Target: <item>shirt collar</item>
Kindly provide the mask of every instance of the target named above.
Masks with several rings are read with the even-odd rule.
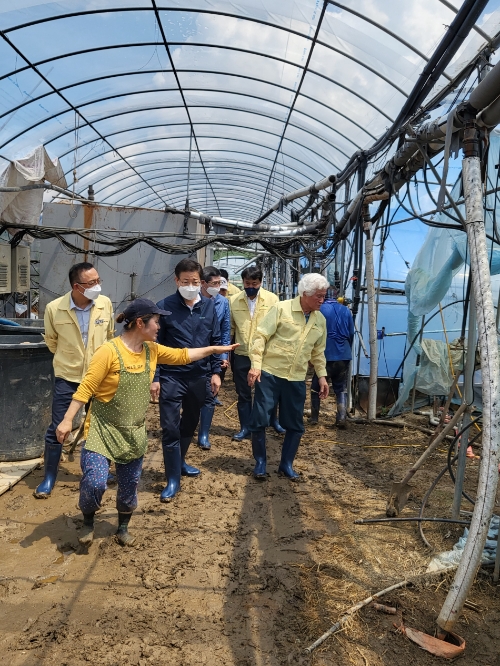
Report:
[[[93,307],[94,303],[93,301],[88,305],[86,307],[82,308],[76,305],[73,300],[72,295],[70,295],[70,309],[76,309],[82,311],[87,311],[91,309]]]

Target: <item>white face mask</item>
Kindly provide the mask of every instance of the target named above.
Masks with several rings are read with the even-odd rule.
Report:
[[[191,285],[187,286],[179,286],[178,289],[181,296],[186,300],[190,301],[195,299],[200,292],[200,286],[194,286]]]
[[[98,297],[101,292],[101,287],[98,283],[90,288],[85,289],[83,293],[83,294],[86,298],[90,300],[94,300]]]
[[[206,290],[208,294],[212,297],[213,297],[217,296],[220,292],[220,287],[207,287]]]

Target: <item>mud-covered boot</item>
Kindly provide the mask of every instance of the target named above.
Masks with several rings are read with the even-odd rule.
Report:
[[[88,547],[92,544],[94,535],[94,520],[95,512],[88,514],[83,514],[84,519],[82,529],[81,527],[79,532],[78,539],[79,543],[83,546]]]
[[[204,405],[201,410],[200,415],[200,421],[198,431],[198,446],[205,450],[210,450],[211,446],[209,439],[209,433],[211,426],[215,408],[214,405]]]
[[[118,528],[116,534],[118,542],[123,546],[132,546],[137,539],[128,532],[128,525],[132,515],[132,513],[127,514],[118,512]]]
[[[260,430],[252,433],[252,452],[256,462],[253,473],[255,478],[260,479],[264,479],[266,476],[266,435],[265,430]]]
[[[183,476],[194,477],[199,476],[201,472],[198,468],[189,465],[185,462],[185,458],[191,442],[193,437],[181,437],[180,441],[181,459],[181,475]]]
[[[272,412],[270,420],[270,424],[274,429],[277,434],[283,434],[286,432],[284,428],[280,425],[277,414],[277,407],[275,407]]]
[[[34,497],[38,499],[47,499],[50,495],[54,487],[57,478],[58,468],[62,452],[62,444],[45,444],[44,461],[44,478],[34,492]]]
[[[311,390],[310,396],[311,404],[311,415],[309,419],[309,425],[317,425],[319,418],[320,403],[319,394],[315,391]]]
[[[160,502],[168,502],[175,497],[175,496],[180,489],[181,471],[181,454],[180,443],[177,443],[171,446],[163,446],[163,453],[165,468],[165,475],[167,483],[160,496]]]
[[[295,457],[302,437],[302,432],[287,431],[283,442],[281,459],[278,471],[279,475],[283,475],[292,480],[297,480],[300,476],[293,468],[293,462]]]
[[[241,441],[250,437],[249,425],[251,416],[252,408],[251,402],[238,402],[237,406],[239,419],[240,423],[240,431],[232,436],[232,439],[236,441]]]
[[[336,394],[337,405],[336,426],[341,429],[345,429],[346,425],[347,401],[347,395],[344,391]]]

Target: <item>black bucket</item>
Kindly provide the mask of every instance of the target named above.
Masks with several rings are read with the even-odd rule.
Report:
[[[14,335],[0,336],[0,422],[1,426],[0,447],[0,462],[26,460],[40,457],[43,453],[45,432],[51,420],[51,408],[54,378],[52,364],[53,358],[38,329],[37,335],[21,333]]]

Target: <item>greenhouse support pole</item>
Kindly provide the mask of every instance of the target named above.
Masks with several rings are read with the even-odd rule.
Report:
[[[372,227],[370,213],[368,204],[363,206],[363,229],[366,235],[365,252],[365,270],[366,288],[368,307],[368,322],[369,336],[370,358],[369,392],[368,399],[368,421],[376,419],[378,364],[377,335],[376,292],[375,287],[374,272]]]
[[[467,344],[467,350],[464,373],[464,380],[463,401],[467,406],[462,424],[462,429],[470,424],[474,397],[474,387],[473,387],[477,338],[476,331],[476,308],[474,294],[471,293],[469,301],[468,333]],[[461,504],[465,472],[467,457],[466,459],[467,448],[471,433],[470,428],[463,433],[460,439],[460,447],[458,453],[456,476],[455,482],[454,497],[451,516],[455,519],[459,519]]]
[[[480,562],[494,505],[498,480],[498,445],[499,423],[498,384],[498,353],[494,310],[492,298],[489,266],[483,212],[483,204],[480,160],[478,156],[478,134],[475,125],[467,123],[464,133],[464,155],[462,174],[466,212],[466,228],[470,257],[470,266],[476,308],[482,375],[483,421],[482,452],[476,501],[466,545],[452,584],[437,620],[439,635],[452,631],[461,614],[464,603],[472,585]]]

